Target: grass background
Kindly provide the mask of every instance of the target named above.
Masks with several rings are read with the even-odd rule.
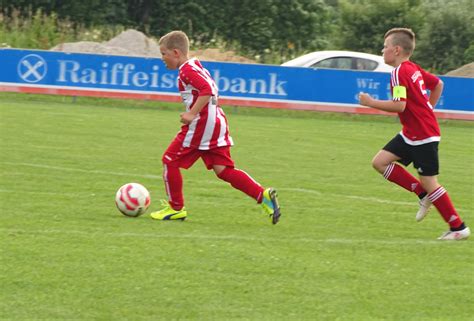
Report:
[[[428,320],[473,320],[474,254],[472,242],[440,242],[435,239],[447,228],[435,209],[422,223],[416,223],[417,198],[387,181],[370,167],[371,157],[401,129],[396,118],[241,108],[226,108],[235,144],[231,152],[238,167],[245,170],[264,186],[275,186],[279,192],[283,216],[279,224],[274,227],[251,199],[218,179],[199,162],[183,174],[188,219],[184,222],[155,222],[146,214],[136,219],[123,217],[114,206],[115,191],[126,182],[140,182],[150,190],[152,198],[151,211],[159,207],[159,199],[165,197],[161,174],[161,155],[179,128],[179,107],[160,103],[79,98],[73,103],[72,98],[9,94],[1,93],[0,98],[0,251],[0,320],[7,320]],[[458,121],[441,121],[443,139],[440,146],[441,182],[448,190],[461,216],[468,224],[474,221],[474,123]]]

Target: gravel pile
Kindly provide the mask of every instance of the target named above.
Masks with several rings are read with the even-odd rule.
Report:
[[[130,29],[123,32],[114,38],[106,42],[98,42],[84,41],[72,43],[63,43],[49,49],[53,51],[57,51],[75,53],[88,53],[112,55],[139,56],[142,57],[161,57],[161,55],[158,44],[155,40],[136,30]]]
[[[474,62],[467,64],[459,68],[446,73],[446,77],[447,76],[461,77],[474,78]]]

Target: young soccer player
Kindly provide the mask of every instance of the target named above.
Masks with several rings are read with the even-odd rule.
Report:
[[[373,167],[388,180],[417,195],[420,200],[420,207],[416,217],[416,221],[421,221],[427,214],[431,203],[435,206],[450,229],[437,239],[444,240],[460,240],[468,238],[471,230],[464,223],[456,211],[446,190],[438,183],[437,178],[439,168],[438,155],[438,146],[440,139],[440,130],[433,110],[441,95],[443,88],[443,82],[437,77],[423,69],[409,60],[415,48],[415,34],[411,29],[403,28],[394,28],[385,33],[384,47],[382,51],[385,62],[395,68],[391,73],[392,100],[387,101],[374,99],[365,93],[359,93],[359,100],[361,105],[385,111],[398,113],[403,130],[396,136],[376,154],[372,162]],[[419,180],[395,162],[408,166],[412,161],[419,175]],[[427,88],[431,91],[428,96]]]
[[[168,201],[162,201],[164,208],[156,212],[150,213],[152,218],[158,220],[184,220],[187,216],[187,212],[184,206],[183,187],[183,182],[180,168],[188,169],[201,157],[208,170],[214,170],[217,177],[231,184],[231,186],[243,192],[261,204],[264,210],[270,217],[273,224],[278,223],[280,216],[280,210],[277,198],[277,191],[273,188],[264,188],[245,172],[236,168],[230,154],[230,148],[233,144],[225,114],[218,104],[218,89],[209,72],[203,67],[198,59],[188,57],[189,47],[189,41],[187,35],[181,31],[173,31],[160,38],[159,45],[163,60],[168,69],[179,69],[178,85],[186,110],[180,116],[182,125],[181,129],[169,146],[162,157],[163,167],[163,175]]]

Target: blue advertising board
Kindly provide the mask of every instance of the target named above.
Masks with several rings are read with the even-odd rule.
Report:
[[[111,93],[124,93],[138,98],[142,96],[154,99],[170,97],[177,101],[177,71],[167,70],[160,58],[149,58],[68,53],[35,50],[0,49],[0,90],[28,91],[24,88],[39,92],[80,95],[92,91],[96,95],[107,96]],[[268,107],[285,108],[280,106],[287,106],[310,105],[340,107],[362,108],[358,103],[358,93],[364,91],[379,99],[390,99],[389,73],[304,68],[254,64],[245,64],[214,62],[203,62],[218,85],[221,101],[239,104],[247,102]],[[436,110],[473,117],[474,113],[474,78],[441,77],[445,84],[445,89]]]

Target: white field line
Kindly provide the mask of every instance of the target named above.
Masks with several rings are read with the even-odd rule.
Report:
[[[2,149],[15,150],[22,150],[32,148],[40,149],[55,150],[71,150],[71,147],[61,146],[54,146],[34,145],[10,145],[6,144]]]
[[[346,198],[353,199],[361,201],[369,202],[373,202],[407,206],[417,206],[417,202],[403,202],[380,199],[372,197],[366,197],[350,195],[336,194],[324,193],[314,190],[305,189],[297,188],[279,188],[279,190],[294,192],[305,193],[317,195],[322,195],[333,196],[341,198]],[[93,194],[82,192],[75,192],[77,193],[68,192],[70,193],[54,192],[26,191],[6,189],[0,189],[0,193],[16,193],[38,195],[54,195],[69,196],[73,197],[81,194],[85,195],[91,195]],[[201,200],[200,203],[206,203],[205,201]],[[132,174],[122,176],[133,176]],[[210,204],[215,204],[211,202],[207,202]],[[139,174],[134,176],[140,176]]]
[[[93,174],[109,175],[116,176],[131,176],[144,178],[157,179],[161,179],[162,176],[147,174],[137,174],[118,172],[113,172],[98,170],[90,170],[75,168],[71,168],[55,166],[45,165],[41,164],[23,163],[1,162],[3,164],[15,166],[21,166],[37,168],[41,168],[51,170],[65,171],[74,172],[79,172]]]
[[[356,200],[365,202],[369,202],[387,204],[418,207],[418,203],[415,198],[414,202],[396,201],[373,197],[359,196],[355,195],[331,193],[327,193],[312,189],[298,188],[278,188],[278,190],[292,192],[319,195],[324,195]],[[22,166],[47,169],[52,170],[76,172],[80,172],[92,174],[96,174],[116,176],[137,177],[142,178],[157,179],[161,180],[163,176],[159,175],[126,173],[120,172],[113,172],[97,170],[91,170],[45,165],[41,164],[25,163],[4,162],[0,162],[2,164],[17,166]],[[205,183],[210,183],[223,184],[223,182],[216,180],[208,181]],[[7,192],[16,192],[13,190],[4,190],[0,189],[0,192],[6,193]],[[34,194],[36,193],[40,194],[42,192],[29,191],[28,193]],[[458,212],[465,212],[465,209],[457,208]],[[64,194],[58,193],[59,196]],[[25,193],[25,190],[20,192]]]
[[[345,195],[346,199],[347,198],[358,200],[374,202],[381,203],[390,204],[403,205],[414,206],[418,207],[419,206],[417,202],[415,198],[413,202],[397,201],[393,201],[384,199],[380,199],[375,197],[367,197],[351,195]]]
[[[72,192],[68,193],[60,192],[46,192],[32,191],[28,191],[12,190],[0,189],[0,193],[15,193],[24,194],[43,195],[54,195],[67,196],[76,197],[79,195],[90,196],[94,196],[94,194],[85,192]]]
[[[358,200],[363,201],[373,202],[389,204],[409,206],[418,206],[416,201],[412,202],[396,201],[382,199],[374,197],[369,197],[352,195],[332,193],[326,193],[315,190],[310,189],[296,188],[278,188],[279,191],[283,191],[298,192],[310,194],[332,196],[342,198],[346,198]]]
[[[236,241],[259,242],[264,242],[269,244],[282,243],[307,243],[346,244],[350,245],[357,244],[396,245],[409,245],[420,244],[439,245],[447,243],[455,243],[453,242],[444,242],[436,240],[407,239],[403,240],[357,239],[331,238],[322,239],[314,238],[273,238],[251,237],[236,235],[220,235],[198,234],[165,234],[161,232],[154,233],[111,232],[103,229],[97,229],[92,231],[80,230],[61,230],[51,229],[33,230],[13,228],[0,228],[0,234],[5,236],[8,233],[13,233],[26,234],[30,236],[37,235],[75,235],[81,237],[90,237],[95,236],[108,237],[146,239],[199,239],[213,241]],[[169,222],[164,223],[155,223],[158,224],[174,224]],[[178,224],[187,224],[179,222]]]
[[[278,191],[282,191],[297,192],[305,193],[308,194],[321,195],[324,194],[316,190],[311,189],[299,188],[278,188]]]

